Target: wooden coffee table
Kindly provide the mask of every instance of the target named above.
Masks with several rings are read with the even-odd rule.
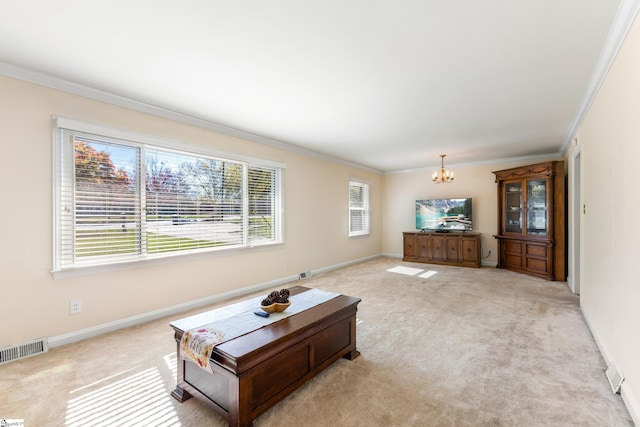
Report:
[[[203,326],[203,320],[210,313],[213,318],[216,310],[171,322],[177,344],[177,386],[171,393],[178,401],[183,402],[193,396],[199,398],[227,421],[230,426],[250,426],[253,420],[341,357],[352,360],[360,354],[356,348],[356,315],[359,298],[340,295],[335,298],[256,330],[217,345],[212,352],[210,363],[213,373],[207,372],[194,363],[181,358],[180,343],[183,333],[187,330]],[[307,291],[305,287],[298,286],[290,288],[292,296]]]

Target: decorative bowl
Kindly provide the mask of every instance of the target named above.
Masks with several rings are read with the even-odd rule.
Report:
[[[270,313],[279,312],[283,312],[287,308],[290,306],[291,302],[290,301],[286,303],[274,303],[270,305],[266,306],[262,306],[261,304],[260,308],[264,311]]]

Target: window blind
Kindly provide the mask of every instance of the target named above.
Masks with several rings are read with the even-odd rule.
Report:
[[[349,236],[364,235],[369,234],[370,230],[369,217],[369,185],[364,183],[354,182],[349,182]]]
[[[269,165],[223,158],[142,143],[86,133],[60,127],[58,141],[59,164],[55,166],[55,230],[54,271],[195,252],[282,243],[282,169]]]

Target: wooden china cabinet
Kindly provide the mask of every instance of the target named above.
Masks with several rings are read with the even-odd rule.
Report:
[[[498,186],[498,233],[494,236],[498,243],[498,267],[537,276],[549,280],[566,281],[565,175],[563,161],[552,161],[494,172]]]

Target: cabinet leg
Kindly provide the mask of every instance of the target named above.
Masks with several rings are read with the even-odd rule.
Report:
[[[191,394],[181,388],[177,386],[176,387],[171,393],[172,396],[181,403],[191,398],[192,396]]]
[[[345,358],[349,360],[352,360],[356,358],[360,355],[360,352],[358,350],[354,349],[343,356],[343,358]]]

